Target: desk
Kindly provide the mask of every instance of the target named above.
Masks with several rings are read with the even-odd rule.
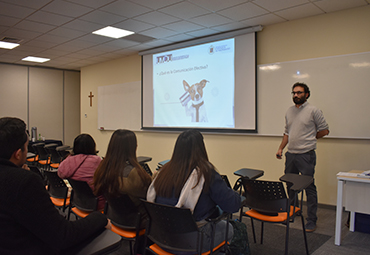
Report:
[[[350,231],[354,231],[355,216],[355,212],[370,214],[370,203],[366,202],[368,199],[368,195],[370,192],[370,179],[366,178],[353,177],[349,176],[337,176],[338,183],[337,190],[337,199],[336,216],[335,239],[335,245],[340,245],[341,239],[342,218],[343,206],[344,206],[346,210],[350,211]],[[362,173],[363,171],[352,170],[350,173]]]

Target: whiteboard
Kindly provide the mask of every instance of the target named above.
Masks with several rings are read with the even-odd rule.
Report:
[[[322,110],[329,125],[330,132],[329,137],[348,138],[370,139],[370,52],[363,53],[337,56],[269,64],[263,65],[259,65],[257,69],[257,112],[258,133],[262,135],[282,135],[284,130],[285,123],[284,119],[287,108],[293,104],[291,93],[292,85],[296,82],[305,82],[309,87],[311,92],[311,96],[307,101]]]
[[[128,129],[134,131],[139,131],[141,128],[141,81],[104,86],[98,86],[98,129],[105,130]]]

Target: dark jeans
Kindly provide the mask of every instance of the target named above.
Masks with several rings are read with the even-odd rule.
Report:
[[[316,154],[314,150],[301,154],[295,154],[286,152],[285,173],[292,173],[306,175],[314,177],[316,161]],[[310,221],[316,224],[317,218],[317,192],[314,180],[309,186],[305,189],[307,198],[307,221]],[[289,192],[289,197],[292,198],[293,196],[292,192]],[[292,186],[288,185],[288,189]]]

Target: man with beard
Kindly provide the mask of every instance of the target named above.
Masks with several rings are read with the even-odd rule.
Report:
[[[25,164],[27,156],[28,138],[26,131],[26,124],[18,118],[4,117],[0,119],[0,185],[1,189],[0,196],[0,254],[25,254],[29,255],[34,254],[40,255],[45,254],[49,255],[53,254],[70,254],[76,246],[83,245],[85,241],[89,240],[100,234],[106,228],[111,229],[111,223],[107,220],[106,216],[99,212],[93,212],[85,218],[77,221],[69,221],[62,216],[54,206],[41,178],[30,170]]]
[[[282,159],[283,150],[288,143],[288,150],[285,154],[286,158],[285,167],[285,173],[291,173],[307,175],[314,177],[316,161],[316,155],[315,151],[316,147],[317,139],[321,138],[329,134],[329,128],[321,110],[310,104],[307,101],[310,95],[309,87],[303,83],[295,83],[292,88],[292,94],[295,105],[291,106],[287,111],[285,117],[285,129],[282,141],[276,154],[277,159]],[[306,188],[307,204],[307,218],[306,231],[311,232],[315,231],[317,218],[317,193],[314,182]]]

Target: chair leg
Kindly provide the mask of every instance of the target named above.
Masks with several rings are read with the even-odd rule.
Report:
[[[301,219],[303,232],[305,244],[306,254],[309,255],[308,247],[307,238],[305,227],[304,218],[302,212],[301,215]]]
[[[286,225],[286,231],[285,246],[285,255],[288,255],[288,251],[289,237],[289,218]]]
[[[253,219],[251,218],[252,231],[253,235],[254,243],[256,243],[255,231]]]
[[[264,223],[262,220],[261,225],[261,244],[263,244],[263,240],[264,228]]]

